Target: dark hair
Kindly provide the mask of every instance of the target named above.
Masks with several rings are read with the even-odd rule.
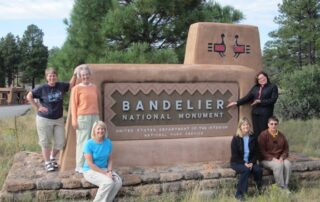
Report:
[[[275,122],[279,123],[279,119],[275,116],[271,116],[268,120],[268,124],[270,121],[277,121]]]
[[[263,75],[267,78],[267,83],[271,83],[269,77],[267,73],[263,71],[261,71],[256,75],[255,80],[256,84],[258,85],[259,84],[258,80],[258,76],[262,74]]]

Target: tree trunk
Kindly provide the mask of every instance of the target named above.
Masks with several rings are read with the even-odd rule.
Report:
[[[33,77],[32,80],[32,89],[36,88],[35,87],[35,77]]]

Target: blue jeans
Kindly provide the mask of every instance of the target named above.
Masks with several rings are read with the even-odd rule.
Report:
[[[259,165],[255,164],[253,165],[252,169],[247,168],[244,164],[235,163],[231,163],[231,168],[237,172],[240,176],[237,186],[236,198],[237,197],[242,197],[246,192],[247,194],[248,186],[248,180],[250,173],[252,173],[258,189],[260,189],[262,184],[262,170]]]

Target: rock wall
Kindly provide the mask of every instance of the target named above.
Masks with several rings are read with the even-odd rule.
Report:
[[[118,201],[126,201],[130,199],[153,197],[172,192],[179,193],[197,188],[204,194],[214,194],[217,190],[236,185],[237,179],[235,172],[229,168],[228,162],[210,162],[187,164],[181,164],[173,166],[151,167],[121,167],[113,169],[123,178],[123,186],[117,196]],[[20,152],[15,155],[12,167],[3,186],[0,196],[0,201],[39,201],[70,200],[88,200],[93,199],[97,191],[97,187],[85,181],[81,174],[71,171],[55,172],[47,173],[44,168],[44,164],[40,153]],[[290,159],[293,165],[293,172],[290,184],[296,186],[310,184],[320,179],[320,159],[312,159],[295,154],[291,154]],[[274,183],[272,173],[264,169],[264,185],[268,185]]]

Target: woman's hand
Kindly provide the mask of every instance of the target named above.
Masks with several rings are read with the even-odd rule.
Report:
[[[37,109],[37,111],[44,113],[47,113],[48,112],[48,108],[41,106],[40,105]]]
[[[228,108],[233,107],[237,105],[237,102],[231,102],[225,107]]]
[[[245,166],[251,170],[253,165],[252,163],[245,163]]]
[[[72,123],[73,128],[76,130],[78,129],[78,124],[76,123]]]
[[[112,179],[112,171],[106,170],[104,170],[104,174]]]
[[[258,99],[254,100],[254,102],[250,105],[253,106],[257,104],[261,103],[261,100],[259,99]]]

